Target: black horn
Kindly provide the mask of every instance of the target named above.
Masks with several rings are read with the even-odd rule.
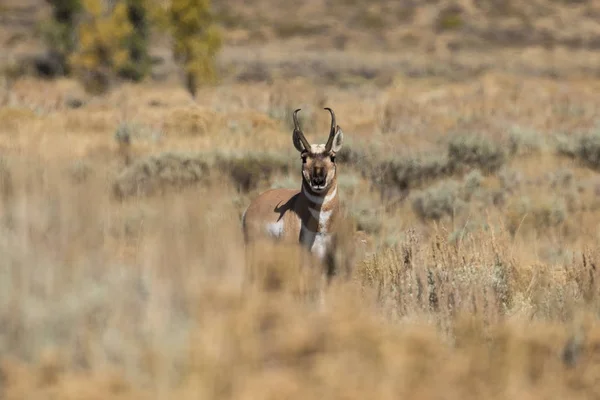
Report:
[[[310,149],[310,145],[309,143],[305,137],[299,125],[297,114],[301,109],[296,109],[293,114],[294,130],[294,134],[297,135],[299,139],[302,143],[305,148],[305,150],[309,151]]]
[[[332,151],[331,150],[333,144],[333,140],[335,135],[336,127],[336,120],[335,115],[332,109],[327,107],[326,106],[325,110],[328,110],[331,116],[331,126],[328,140],[326,144],[326,152]]]

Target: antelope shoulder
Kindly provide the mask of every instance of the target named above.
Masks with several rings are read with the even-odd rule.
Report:
[[[268,237],[276,239],[283,238],[294,225],[293,207],[295,200],[295,196],[298,192],[297,190],[285,189],[272,189],[262,193],[253,200],[244,212],[242,219],[242,225],[247,240],[253,240],[259,237]]]

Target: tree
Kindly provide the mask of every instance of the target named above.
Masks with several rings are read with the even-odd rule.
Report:
[[[43,22],[41,27],[42,35],[48,47],[48,60],[53,66],[52,70],[47,75],[68,75],[70,71],[68,60],[69,55],[73,52],[76,47],[76,39],[74,33],[76,29],[77,17],[83,8],[80,0],[46,0],[52,6],[52,18]]]
[[[82,80],[86,89],[92,92],[103,92],[109,87],[112,79],[119,78],[136,81],[142,80],[150,71],[150,60],[148,52],[148,39],[150,27],[148,21],[146,0],[47,0],[53,5],[53,19],[44,26],[44,32],[51,52],[64,66],[64,75],[73,73]]]
[[[167,27],[173,38],[173,51],[175,59],[182,67],[185,77],[185,84],[189,92],[194,96],[198,87],[204,84],[215,82],[217,78],[215,58],[222,45],[221,36],[215,22],[215,18],[212,12],[210,0],[169,0],[166,5],[166,11],[161,18],[163,26]]]

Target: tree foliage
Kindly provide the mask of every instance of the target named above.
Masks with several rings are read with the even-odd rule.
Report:
[[[82,5],[81,0],[47,0],[52,7],[52,18],[42,23],[41,30],[42,35],[48,47],[49,58],[53,60],[56,65],[58,65],[58,69],[55,73],[61,75],[68,75],[70,72],[68,61],[68,56],[76,49],[76,41],[74,33],[76,28],[77,16],[82,11]]]
[[[62,63],[65,75],[75,75],[89,92],[101,93],[107,90],[115,79],[142,81],[150,72],[149,39],[151,31],[156,28],[169,34],[172,38],[174,58],[181,66],[185,76],[186,87],[194,95],[198,86],[216,81],[215,57],[221,46],[221,36],[215,25],[210,0],[48,0],[53,8],[53,19],[44,26],[44,32],[49,48]]]
[[[175,59],[182,67],[185,77],[185,85],[192,95],[195,95],[197,88],[201,85],[215,82],[217,77],[215,61],[215,57],[222,44],[221,35],[215,23],[215,18],[211,8],[211,0],[169,0],[166,4],[160,25],[167,28],[173,39],[173,51]]]
[[[127,13],[129,23],[133,26],[133,31],[127,40],[126,45],[128,52],[128,59],[124,66],[120,69],[119,74],[123,77],[136,81],[143,79],[150,71],[149,41],[150,29],[150,24],[147,0],[126,0]]]
[[[102,0],[83,0],[85,12],[81,23],[78,27],[78,47],[70,57],[70,62],[78,76],[83,82],[86,89],[92,92],[104,92],[108,87],[112,77],[127,65],[129,54],[127,46],[133,33],[133,26],[128,19],[126,3],[122,2],[115,4],[113,10],[107,9]]]

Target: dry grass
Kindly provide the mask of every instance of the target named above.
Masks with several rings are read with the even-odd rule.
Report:
[[[309,0],[293,7],[269,0],[249,4],[235,0],[215,4],[225,28],[225,47],[218,60],[223,79],[220,86],[205,88],[193,100],[172,81],[174,68],[160,37],[152,53],[165,61],[152,72],[164,82],[122,86],[102,97],[88,96],[73,79],[46,81],[18,76],[21,60],[40,50],[34,27],[48,9],[37,0],[5,0],[0,7],[0,68],[9,73],[0,82],[0,399],[287,398],[476,399],[596,398],[600,396],[600,287],[598,283],[600,199],[599,85],[596,76],[600,30],[595,1],[415,1],[375,2]],[[329,119],[325,106],[333,107],[346,136],[340,158],[340,193],[347,218],[334,257],[341,273],[325,291],[319,270],[306,262],[298,248],[264,244],[244,249],[239,218],[252,197],[269,187],[298,187],[298,155],[292,148],[290,111],[302,107],[301,122],[309,141],[325,141]]]
[[[439,86],[437,81],[399,81],[383,90],[370,85],[351,88],[317,86],[305,81],[226,85],[204,90],[193,103],[182,90],[166,85],[123,86],[104,98],[88,98],[69,80],[43,84],[30,78],[15,82],[0,113],[0,204],[0,398],[37,398],[364,398],[371,395],[381,398],[592,398],[598,396],[600,348],[597,224],[600,213],[599,179],[594,168],[594,139],[599,106],[595,82],[531,79],[491,74],[470,81]],[[297,156],[290,141],[289,108],[303,107],[305,132],[310,141],[324,141],[329,121],[323,105],[332,106],[347,137],[340,168],[341,197],[346,211],[370,242],[367,249],[356,249],[350,236],[341,242],[335,258],[351,275],[334,280],[320,304],[321,277],[313,267],[303,264],[298,249],[265,245],[247,251],[242,244],[239,215],[255,194],[271,186],[297,186]],[[83,101],[74,109],[72,97]]]

